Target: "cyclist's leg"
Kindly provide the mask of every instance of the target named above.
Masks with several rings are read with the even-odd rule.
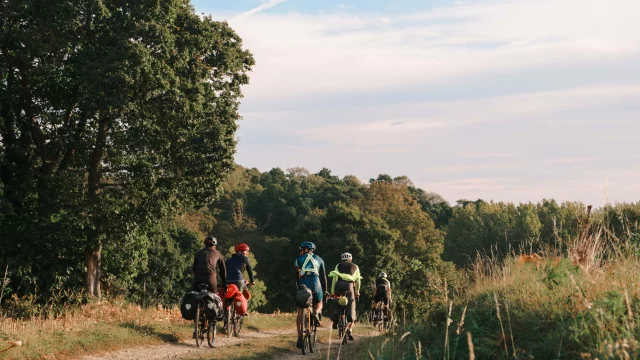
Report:
[[[355,299],[350,299],[348,304],[347,307],[347,319],[348,323],[347,328],[349,334],[351,334],[351,329],[352,329],[355,322],[356,316],[356,304]]]

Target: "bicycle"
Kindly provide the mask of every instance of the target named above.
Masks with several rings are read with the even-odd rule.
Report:
[[[379,301],[371,312],[372,323],[374,327],[376,327],[381,333],[386,327],[386,317],[383,310],[383,302]]]
[[[340,306],[340,310],[338,322],[338,334],[341,339],[343,345],[347,343],[347,325],[348,327],[346,312],[349,302],[345,292],[342,296],[338,297],[338,305]]]
[[[235,337],[239,337],[239,335],[243,326],[244,316],[236,314],[235,306],[233,306],[233,299],[225,299],[225,314],[223,330],[225,331],[228,338],[230,338],[232,333]],[[253,284],[249,284],[245,282],[245,286],[250,286]],[[228,330],[231,325],[231,331]]]
[[[307,351],[310,353],[314,353],[316,349],[317,331],[317,324],[316,320],[312,321],[310,308],[303,308],[303,320],[302,324],[303,342],[301,349],[303,355],[306,355]]]
[[[196,312],[196,316],[194,320],[195,330],[195,339],[197,347],[201,347],[204,342],[205,333],[206,331],[207,343],[213,349],[216,335],[216,326],[217,318],[209,319],[205,310],[205,302],[203,300],[208,293],[208,285],[202,284],[200,287],[200,292],[196,294],[197,303]]]

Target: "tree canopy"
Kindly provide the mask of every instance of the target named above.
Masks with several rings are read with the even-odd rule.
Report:
[[[131,240],[135,244],[120,244],[131,249],[133,258],[142,256],[152,239],[139,236],[176,210],[210,202],[215,198],[227,174],[233,170],[239,100],[254,61],[238,36],[226,23],[198,17],[189,3],[181,0],[153,1],[109,1],[87,0],[64,2],[26,0],[21,2],[7,1],[0,3],[0,163],[2,202],[3,257],[14,264],[21,277],[42,288],[66,281],[67,274],[84,272],[84,285],[87,295],[100,296],[101,249],[113,242]]]

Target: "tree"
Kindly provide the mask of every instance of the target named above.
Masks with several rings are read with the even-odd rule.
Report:
[[[127,234],[132,226],[170,214],[173,209],[212,202],[228,172],[232,170],[241,86],[248,83],[248,74],[254,62],[251,54],[242,48],[242,41],[226,23],[198,17],[191,6],[181,0],[153,1],[116,1],[81,0],[73,2],[26,1],[1,3],[0,52],[0,170],[7,216],[1,230],[22,245],[10,247],[15,256],[28,257],[26,250],[35,240],[47,239],[52,249],[46,260],[30,258],[28,264],[56,263],[62,258],[65,266],[72,266],[82,253],[85,292],[90,296],[100,296],[101,251],[104,243]],[[40,273],[45,269],[24,269],[31,274]]]

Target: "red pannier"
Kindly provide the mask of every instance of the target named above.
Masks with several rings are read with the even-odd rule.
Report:
[[[240,315],[244,315],[247,311],[248,307],[248,302],[243,293],[239,290],[237,286],[233,284],[229,284],[227,288],[224,298],[228,301],[233,301],[233,306],[234,304],[236,314]]]

